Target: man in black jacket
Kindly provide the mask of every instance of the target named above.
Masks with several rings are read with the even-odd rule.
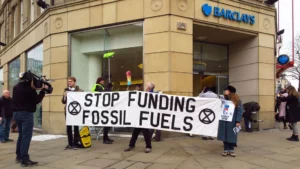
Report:
[[[257,122],[257,121],[252,119],[252,114],[256,114],[260,109],[260,105],[256,102],[248,102],[243,105],[244,112],[243,115],[244,119],[246,132],[248,132],[252,133],[252,122]]]
[[[4,90],[3,92],[3,96],[0,99],[0,117],[2,117],[2,126],[0,122],[1,127],[0,128],[0,132],[3,134],[0,134],[0,141],[3,143],[7,142],[11,142],[14,140],[10,139],[9,140],[10,127],[13,115],[13,111],[11,107],[11,100],[10,93],[8,90]],[[2,132],[1,130],[2,128]]]
[[[46,94],[43,88],[38,95],[37,91],[32,88],[29,81],[25,78],[27,73],[20,73],[20,80],[18,84],[14,86],[13,91],[12,105],[14,113],[14,118],[18,126],[19,135],[18,138],[16,152],[17,157],[16,158],[16,162],[20,162],[22,167],[37,165],[38,163],[30,160],[28,152],[29,150],[34,124],[34,113],[36,110],[36,105],[40,103]],[[46,85],[44,88],[48,88]]]

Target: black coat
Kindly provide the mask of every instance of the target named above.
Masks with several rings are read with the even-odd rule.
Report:
[[[299,99],[297,97],[293,96],[290,96],[286,97],[280,98],[280,101],[283,102],[287,102],[286,107],[286,117],[287,121],[291,123],[298,122],[300,121],[300,112]]]
[[[12,101],[13,100],[9,97],[10,98],[5,98],[3,95],[0,99],[0,117],[3,116],[1,117],[9,118],[13,117]]]

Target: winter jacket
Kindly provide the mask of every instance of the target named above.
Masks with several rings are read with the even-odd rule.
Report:
[[[214,92],[210,91],[205,92],[207,93],[201,93],[200,92],[199,97],[208,98],[219,98],[218,95],[217,96]]]
[[[5,98],[3,95],[0,99],[0,117],[9,118],[13,117],[12,101],[13,100],[9,97],[10,98]]]
[[[300,120],[300,112],[299,99],[296,97],[292,95],[291,95],[287,97],[281,97],[280,100],[282,102],[286,102],[286,120],[290,123],[299,122]]]
[[[253,121],[252,116],[252,112],[258,111],[256,109],[255,111],[255,106],[259,104],[256,102],[248,102],[244,104],[243,103],[244,114],[243,112],[243,117],[247,118],[249,121]]]
[[[45,96],[45,92],[46,91],[42,90],[37,95],[37,91],[31,88],[30,83],[26,82],[19,82],[18,84],[14,86],[13,91],[12,103],[13,111],[18,112],[18,111],[35,112],[36,110],[36,105],[40,103],[44,97]]]
[[[218,134],[217,138],[222,141],[232,143],[237,143],[237,136],[234,132],[233,130],[236,126],[236,123],[240,123],[242,116],[243,112],[243,108],[241,100],[236,108],[235,106],[234,116],[233,114],[232,122],[223,121],[221,120],[219,121]]]

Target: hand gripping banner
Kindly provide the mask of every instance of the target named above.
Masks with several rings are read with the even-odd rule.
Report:
[[[66,123],[67,125],[90,126],[101,126],[128,127],[154,129],[176,132],[186,133],[198,135],[217,136],[217,132],[219,120],[223,120],[227,121],[233,119],[230,117],[225,119],[221,117],[224,112],[223,109],[226,109],[226,114],[232,116],[233,112],[228,112],[234,110],[232,102],[226,102],[226,106],[222,105],[222,101],[219,99],[194,97],[188,97],[162,94],[145,92],[129,91],[125,92],[104,92],[100,93],[80,92],[69,92],[67,95],[67,114]]]

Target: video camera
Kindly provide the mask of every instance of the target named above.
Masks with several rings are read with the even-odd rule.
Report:
[[[20,75],[20,79],[30,83],[31,87],[36,90],[43,90],[47,93],[45,94],[51,94],[53,92],[53,88],[51,84],[50,85],[51,80],[47,79],[46,80],[46,76],[38,76],[30,71],[29,69],[27,72],[23,73]],[[45,90],[44,85],[48,86],[47,90],[46,88]]]

